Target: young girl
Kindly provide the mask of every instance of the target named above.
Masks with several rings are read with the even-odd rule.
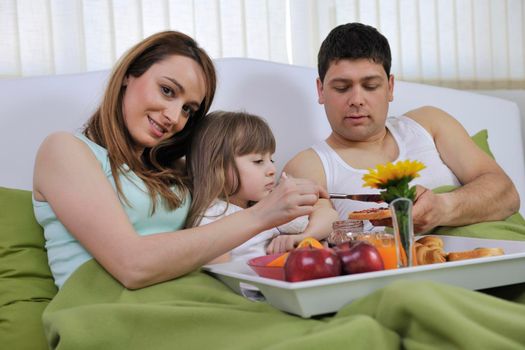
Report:
[[[207,208],[204,214],[190,217],[189,222],[196,225],[204,225],[223,217],[246,209],[267,196],[274,188],[276,184],[275,174],[276,170],[271,157],[275,151],[275,140],[269,125],[258,116],[240,112],[229,112],[217,111],[209,114],[196,132],[188,159],[189,174],[196,185],[193,191],[193,213],[201,213]],[[308,216],[302,216],[286,224],[264,231],[212,262],[222,262],[230,260],[247,260],[253,257],[290,250],[305,237],[313,237],[319,240],[326,238],[330,232],[332,223],[337,219],[337,212],[324,209],[325,213],[315,221],[308,221]]]

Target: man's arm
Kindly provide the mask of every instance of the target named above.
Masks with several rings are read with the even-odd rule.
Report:
[[[310,148],[299,153],[286,164],[283,171],[294,177],[310,179],[327,190],[327,185],[326,178],[322,163],[317,154]],[[331,230],[331,226],[333,222],[339,219],[338,215],[329,199],[320,198],[315,206],[314,212],[310,216],[309,223],[305,231],[305,235],[317,236],[321,235],[327,237]]]
[[[432,107],[423,107],[405,114],[419,123],[432,135],[439,153],[445,164],[451,169],[463,186],[449,193],[437,194],[420,187],[414,207],[413,213],[416,232],[424,232],[439,225],[458,226],[484,221],[501,220],[518,211],[520,203],[519,196],[513,183],[498,164],[481,150],[471,139],[466,131],[460,123],[442,110]]]
[[[317,154],[310,148],[299,153],[286,164],[283,171],[294,177],[310,179],[327,190],[327,185],[326,178],[322,163]],[[330,200],[321,198],[315,206],[329,208],[334,210]]]

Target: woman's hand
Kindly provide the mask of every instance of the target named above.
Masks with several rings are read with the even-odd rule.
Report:
[[[250,208],[256,216],[260,217],[265,223],[268,228],[279,226],[292,220],[299,216],[310,215],[314,209],[314,205],[319,198],[328,198],[328,193],[320,186],[309,180],[289,177],[283,172],[279,183],[269,195]]]

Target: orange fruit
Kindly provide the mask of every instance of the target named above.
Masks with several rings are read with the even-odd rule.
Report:
[[[324,249],[324,245],[314,238],[310,237],[307,237],[301,241],[297,247],[298,248],[311,248]],[[290,252],[286,252],[281,255],[273,260],[266,264],[266,266],[271,267],[284,267],[287,258]]]
[[[289,254],[289,252],[285,253],[284,253],[275,259],[269,262],[266,266],[277,267],[283,267]]]
[[[314,238],[310,237],[307,237],[301,241],[297,247],[298,248],[306,248],[308,247],[313,248],[324,249],[324,245]]]

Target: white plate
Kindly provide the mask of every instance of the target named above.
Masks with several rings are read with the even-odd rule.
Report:
[[[268,303],[281,310],[307,318],[311,316],[335,312],[353,300],[362,297],[399,279],[430,280],[475,290],[525,282],[525,242],[515,241],[471,238],[447,236],[440,236],[444,243],[444,250],[448,252],[468,250],[481,247],[503,248],[506,255],[411,267],[407,268],[349,275],[292,283],[260,277],[244,262],[234,262],[204,266],[204,270],[209,272],[236,292],[250,298],[257,298],[251,286],[257,287]]]

